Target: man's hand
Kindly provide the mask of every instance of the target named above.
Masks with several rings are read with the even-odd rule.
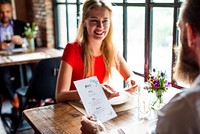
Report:
[[[23,44],[23,38],[22,37],[18,35],[15,35],[11,37],[11,42],[14,44],[20,45]]]
[[[106,134],[106,131],[104,125],[98,120],[96,120],[91,117],[89,117],[83,116],[82,118],[81,125],[82,123],[82,127],[80,128],[82,132],[82,134]]]
[[[10,43],[0,42],[0,50],[6,50],[11,48],[12,46]]]

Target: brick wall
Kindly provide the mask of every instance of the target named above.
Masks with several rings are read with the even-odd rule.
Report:
[[[39,32],[36,39],[37,41],[37,45],[40,46],[45,46],[51,48],[51,47],[55,47],[54,36],[54,30],[53,11],[53,0],[15,0],[17,19],[23,20],[27,22],[34,22],[38,25],[39,29]],[[24,5],[23,7],[19,5]],[[18,3],[21,2],[21,4]]]
[[[22,20],[28,22],[35,22],[39,27],[39,32],[37,38],[36,37],[37,42],[37,46],[43,46],[51,48],[51,47],[55,47],[54,36],[54,29],[53,10],[53,0],[15,0],[16,14],[17,19]]]
[[[39,34],[39,38],[37,38],[38,45],[41,46],[41,45],[49,47],[54,47],[54,37],[53,14],[53,0],[32,0],[33,8],[34,20],[39,27],[40,31]]]

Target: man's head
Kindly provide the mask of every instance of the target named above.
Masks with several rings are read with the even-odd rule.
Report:
[[[175,79],[184,82],[191,84],[192,84],[200,72],[200,66],[199,62],[200,58],[200,0],[185,0],[181,8],[181,11],[179,20],[178,25],[180,29],[180,39],[181,45],[179,45],[179,54],[177,63],[175,67]]]
[[[8,25],[13,16],[13,10],[10,2],[9,1],[5,1],[4,0],[0,1],[0,20],[3,25]]]

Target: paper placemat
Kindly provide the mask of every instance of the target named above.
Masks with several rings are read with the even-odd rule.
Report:
[[[129,101],[126,102],[126,103],[119,105],[113,106],[113,107],[115,111],[115,112],[119,112],[129,110],[135,108],[139,107],[138,106],[138,99],[137,95],[131,95]],[[82,103],[80,102],[67,102],[83,114],[86,115],[87,115]]]
[[[0,51],[0,55],[6,55],[8,52],[9,51],[1,50]]]
[[[3,58],[3,57],[0,56],[0,64],[5,62]]]
[[[5,63],[11,62],[11,60],[6,56],[0,56],[0,64]]]
[[[43,52],[37,52],[33,53],[29,53],[25,54],[13,55],[7,57],[12,61],[17,62],[18,61],[31,60],[40,59],[49,57],[49,55],[48,55]]]

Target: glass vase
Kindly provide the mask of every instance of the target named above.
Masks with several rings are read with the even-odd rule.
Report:
[[[35,45],[34,38],[27,38],[28,46],[28,51],[33,52],[35,49]]]
[[[155,95],[152,96],[154,96],[151,103],[151,108],[157,110],[161,109],[164,105],[163,98],[161,97],[159,97]]]
[[[160,110],[165,104],[163,100],[163,94],[161,93],[151,93],[151,104],[150,102],[151,114],[152,118],[157,118],[157,114],[158,110]]]

